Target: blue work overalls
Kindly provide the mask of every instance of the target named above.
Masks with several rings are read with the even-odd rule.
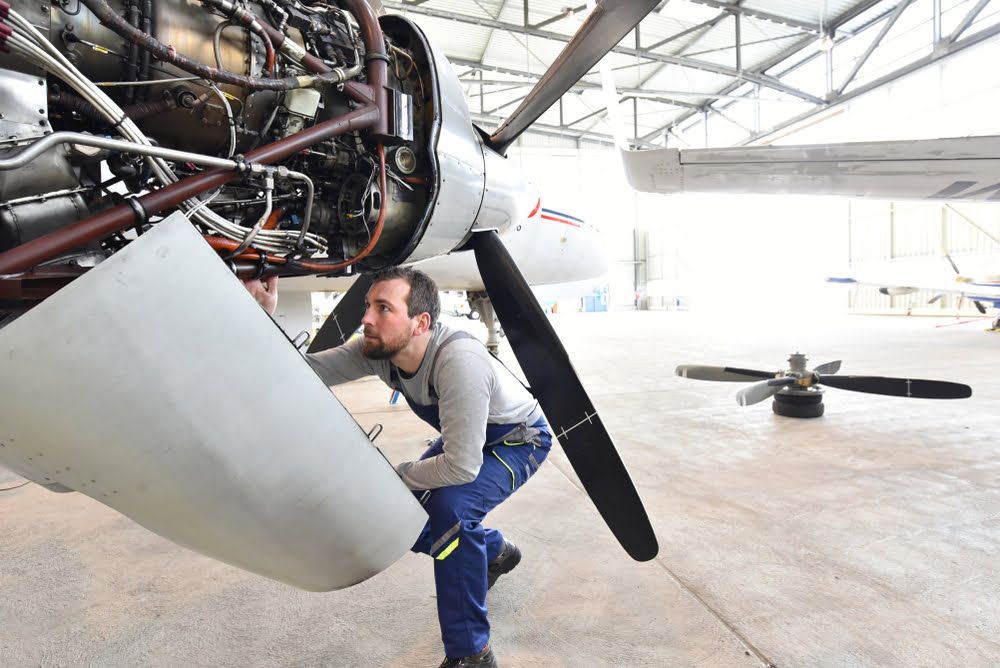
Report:
[[[487,424],[482,466],[475,480],[466,484],[413,492],[429,514],[429,520],[411,550],[433,556],[439,621],[446,655],[454,659],[478,653],[489,641],[490,629],[485,602],[488,564],[498,557],[504,546],[504,538],[498,530],[484,528],[481,523],[486,514],[523,485],[535,472],[547,456],[551,445],[550,429],[544,417],[531,424]],[[440,432],[441,427],[437,403],[421,406],[401,392],[415,414]],[[439,436],[419,459],[425,459],[443,453],[443,440]]]

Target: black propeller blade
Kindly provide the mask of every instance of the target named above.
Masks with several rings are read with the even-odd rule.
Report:
[[[372,274],[361,274],[342,297],[334,309],[324,322],[308,349],[308,353],[315,353],[341,345],[349,338],[359,326],[364,315],[365,298],[372,283]]]
[[[902,397],[938,399],[958,399],[971,397],[972,391],[969,386],[953,382],[917,379],[909,379],[873,376],[834,375],[822,376],[817,375],[816,382],[831,387],[859,392]]]
[[[533,123],[575,84],[606,54],[626,36],[641,20],[659,4],[659,0],[601,0],[580,27],[573,37],[536,85],[511,115],[502,123],[488,140],[489,147],[501,154]]]
[[[566,352],[529,287],[497,234],[493,231],[475,234],[471,242],[485,288],[517,359],[557,438],[587,492],[612,532],[629,555],[640,562],[656,557],[658,545],[646,512],[630,477],[592,403],[577,376]]]

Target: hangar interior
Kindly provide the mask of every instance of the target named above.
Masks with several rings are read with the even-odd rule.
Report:
[[[613,143],[615,114],[632,147],[681,149],[998,135],[996,62],[1000,62],[1000,0],[665,0],[607,56],[622,101],[610,115],[596,67],[511,147],[508,154],[548,208],[599,227],[610,271],[571,285],[534,286],[543,305],[561,305],[549,318],[630,472],[659,539],[659,556],[641,564],[629,558],[603,523],[565,452],[556,448],[529,486],[488,517],[521,545],[525,561],[489,594],[492,643],[503,666],[993,666],[1000,663],[1000,467],[996,335],[983,333],[990,320],[939,328],[980,314],[969,300],[924,289],[888,296],[872,286],[828,285],[825,278],[846,275],[902,286],[955,279],[955,271],[980,277],[1000,274],[1000,213],[995,202],[930,202],[802,196],[638,193],[629,186]],[[435,666],[441,657],[432,569],[425,556],[407,553],[384,571],[352,587],[322,594],[304,591],[188,550],[82,493],[55,494],[0,467],[0,665]],[[491,128],[521,101],[585,19],[583,0],[381,0],[383,10],[408,16],[442,46],[457,74],[474,121]],[[942,379],[972,385],[971,399],[936,401],[825,389],[826,415],[813,421],[780,417],[765,403],[740,407],[733,397],[745,384],[700,382],[674,374],[677,364],[729,364],[777,371],[795,351],[816,363],[843,359],[845,372]],[[415,458],[436,434],[374,377],[335,387],[334,394],[390,463]],[[235,360],[250,420],[270,418],[296,401],[256,359]],[[282,295],[276,320],[290,337],[309,326],[300,309],[328,312],[338,303],[308,286]],[[224,375],[219,361],[201,350],[177,365]],[[221,349],[215,330],[180,324],[176,333]],[[200,416],[227,435],[249,426],[227,414]],[[316,491],[290,476],[267,489],[305,497]],[[484,338],[483,323],[446,313],[445,322]],[[609,312],[586,313],[581,297],[605,294]],[[121,368],[141,368],[149,351],[137,344]],[[278,435],[269,454],[279,460],[294,449]],[[523,377],[508,341],[498,356]],[[165,328],[163,351],[180,342]],[[942,319],[880,317],[906,313]]]
[[[693,147],[920,139],[997,133],[996,122],[989,113],[1000,92],[987,72],[1000,54],[994,40],[1000,18],[994,5],[978,2],[784,2],[730,3],[686,0],[663,3],[607,57],[619,95],[618,120],[632,146]],[[616,250],[617,265],[608,285],[611,303],[620,308],[633,307],[635,291],[649,309],[697,303],[711,309],[742,307],[774,311],[781,298],[859,313],[977,314],[974,306],[950,294],[928,305],[932,292],[887,297],[873,288],[827,291],[822,278],[851,272],[881,277],[929,276],[948,282],[954,274],[941,255],[951,253],[964,274],[995,275],[995,254],[1000,248],[1000,220],[990,204],[865,201],[828,198],[818,207],[815,199],[681,195],[668,198],[631,191],[614,164],[613,129],[596,67],[520,141],[513,153],[545,198],[598,225]],[[386,2],[384,6],[419,21],[443,46],[463,82],[473,118],[491,128],[524,97],[586,13],[586,7],[557,2],[428,2]],[[795,282],[783,279],[781,267],[765,258],[797,256],[807,252],[810,263],[798,263]],[[712,244],[713,235],[698,234],[710,220],[714,233],[743,239],[741,244]],[[759,238],[767,239],[759,256],[735,251]],[[742,293],[750,277],[760,278],[763,294]]]

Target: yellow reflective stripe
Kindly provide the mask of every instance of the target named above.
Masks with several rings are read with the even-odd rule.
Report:
[[[435,557],[436,560],[442,560],[448,557],[457,547],[460,541],[460,537],[456,537],[440,554]]]
[[[495,451],[493,451],[493,455],[506,467],[511,474],[512,478],[512,490],[514,490],[516,486],[516,478],[514,472],[509,465],[497,455]]]
[[[505,441],[504,439],[503,444],[509,446],[514,446],[523,445],[526,443],[523,441],[510,442],[506,440]]]

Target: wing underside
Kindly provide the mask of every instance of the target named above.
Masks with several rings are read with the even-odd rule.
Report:
[[[660,193],[699,192],[822,195],[896,199],[989,201],[1000,199],[1000,135],[946,139],[770,147],[749,147],[679,150],[670,148],[621,152],[628,180],[635,190]]]

